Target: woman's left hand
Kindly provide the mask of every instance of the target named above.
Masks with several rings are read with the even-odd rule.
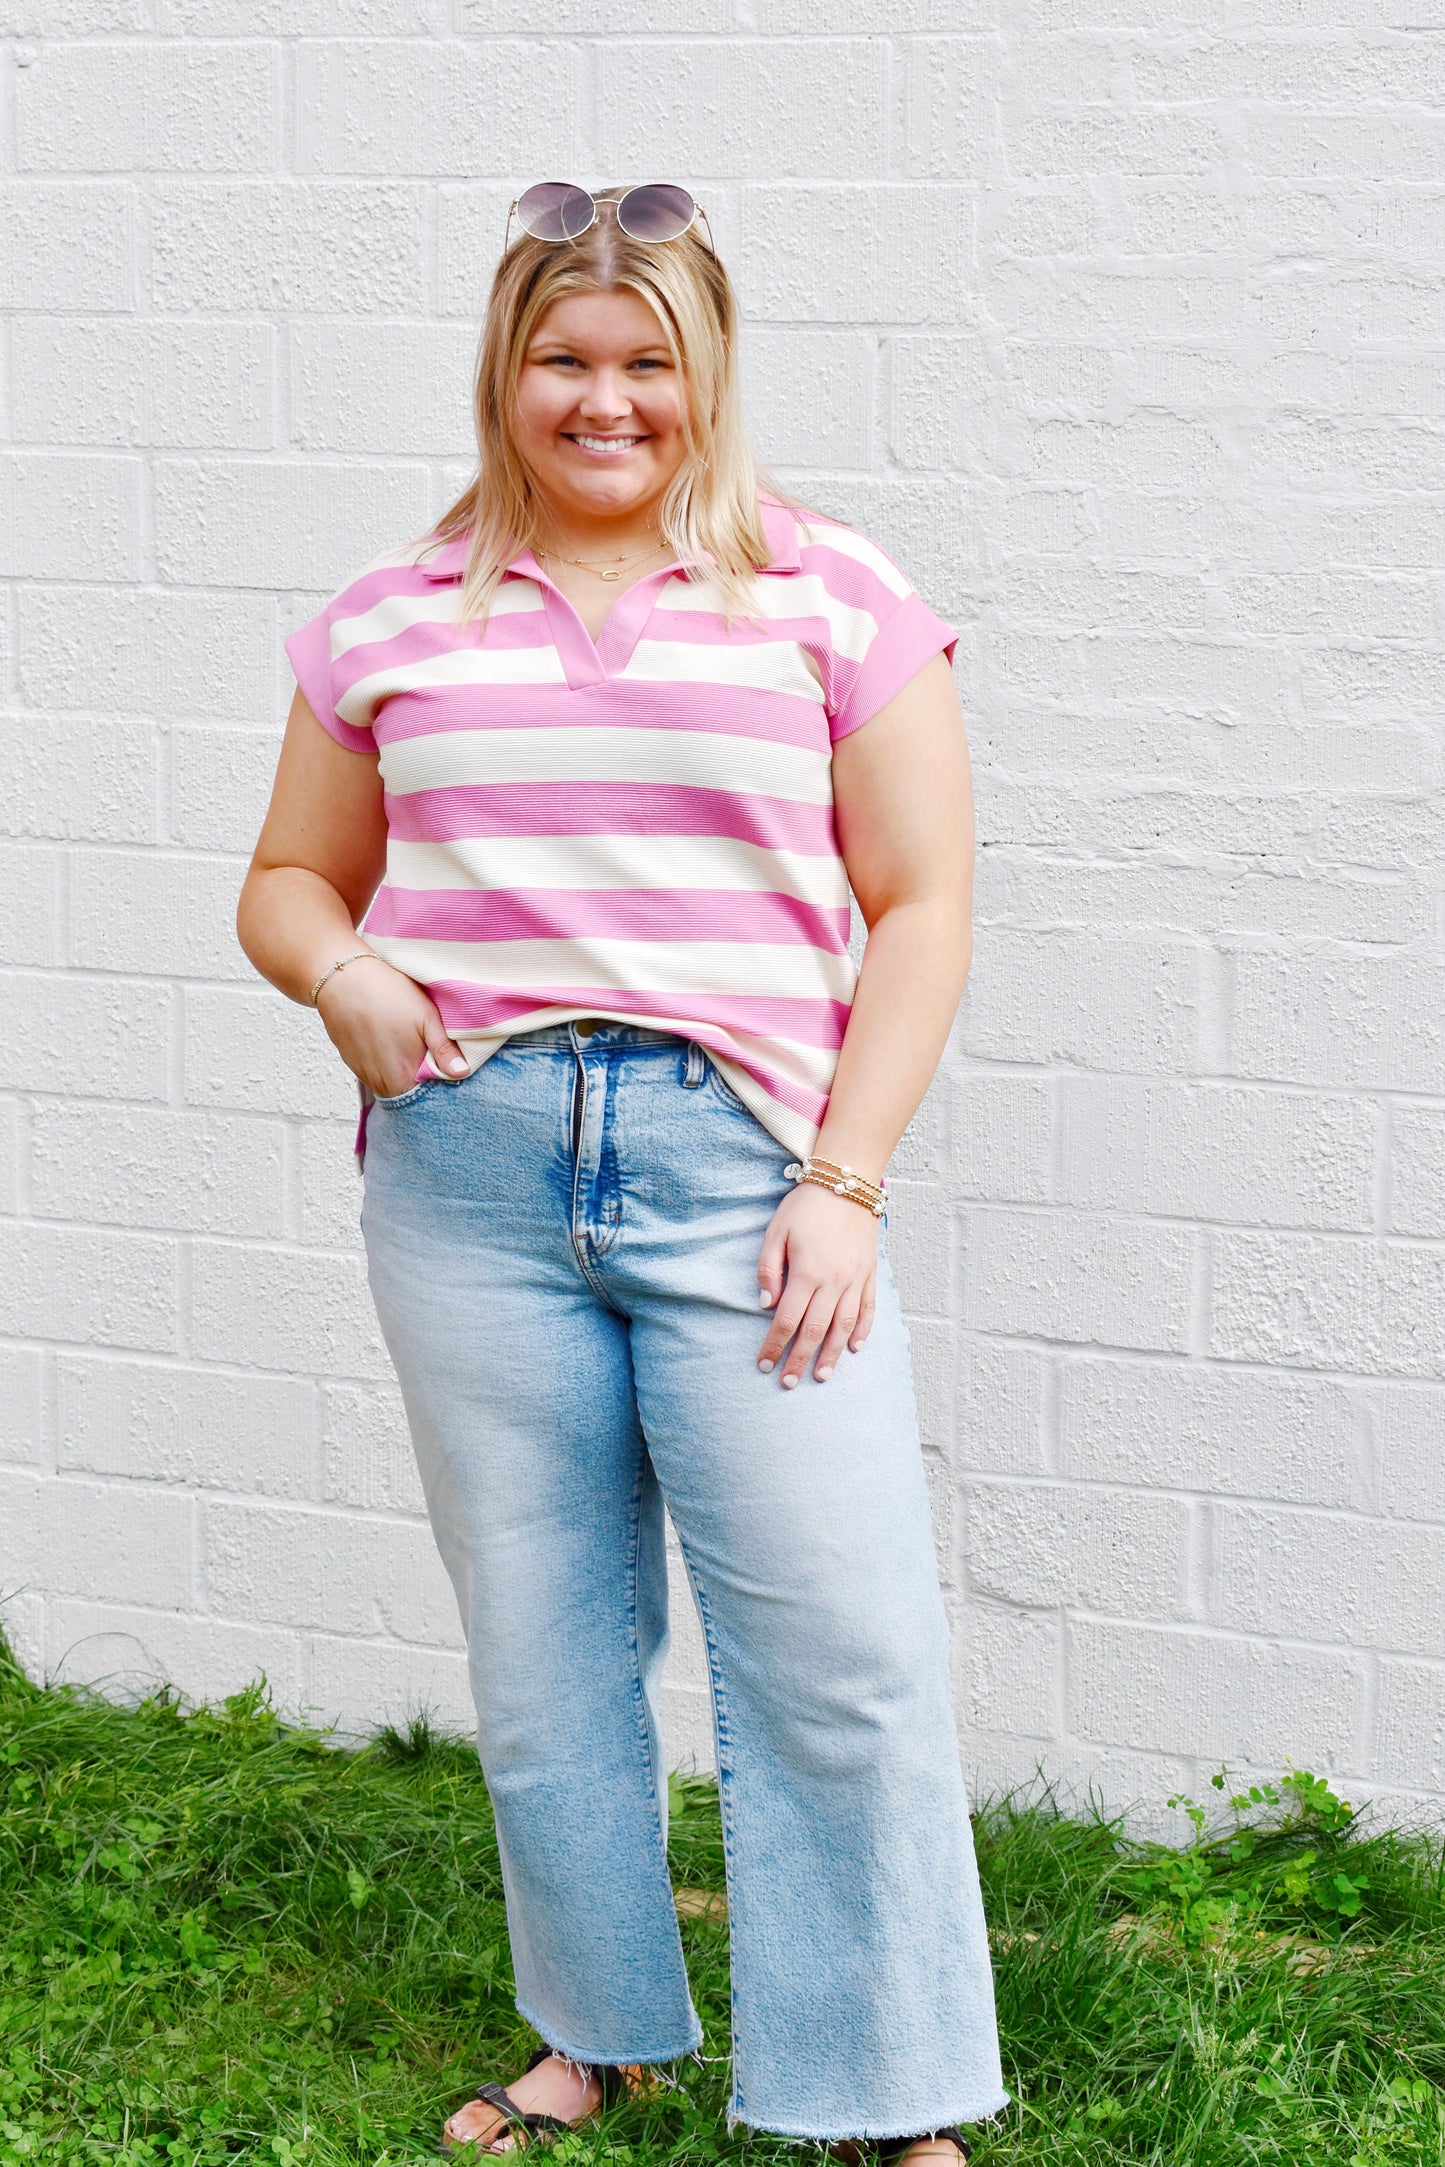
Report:
[[[758,1368],[771,1372],[789,1341],[794,1341],[778,1380],[785,1389],[794,1388],[816,1353],[814,1373],[819,1383],[827,1380],[846,1347],[856,1352],[863,1344],[874,1321],[878,1222],[870,1211],[813,1183],[799,1183],[781,1200],[769,1224],[759,1260],[758,1277],[762,1305],[774,1309],[773,1321],[758,1355]]]

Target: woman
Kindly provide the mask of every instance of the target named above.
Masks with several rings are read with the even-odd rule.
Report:
[[[553,183],[528,191],[494,280],[477,365],[478,475],[427,538],[367,564],[287,646],[298,677],[271,804],[240,904],[239,934],[254,965],[290,998],[310,1002],[362,1089],[363,1223],[371,1283],[467,1638],[481,1762],[494,1801],[520,2010],[547,2044],[506,2089],[493,2078],[445,2126],[444,2150],[501,2151],[574,2121],[699,2043],[665,1863],[666,1786],[653,1701],[667,1637],[663,1505],[670,1509],[696,1596],[709,1658],[727,1865],[735,2022],[730,2122],[910,2157],[967,2155],[958,2126],[1006,2104],[903,1323],[881,1236],[883,1169],[935,1071],[969,966],[971,813],[964,733],[949,668],[954,638],[875,545],[762,489],[738,419],[733,292],[685,190],[659,184],[603,197]],[[849,883],[869,929],[860,973],[847,952]]]

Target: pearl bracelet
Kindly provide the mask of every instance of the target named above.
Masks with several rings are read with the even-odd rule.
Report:
[[[874,1184],[845,1165],[809,1155],[800,1162],[792,1162],[785,1169],[785,1174],[797,1184],[808,1182],[824,1187],[866,1208],[878,1219],[884,1216],[886,1203],[884,1183]]]

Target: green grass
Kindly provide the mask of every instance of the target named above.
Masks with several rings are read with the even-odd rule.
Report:
[[[350,1751],[277,1722],[259,1689],[199,1710],[165,1693],[129,1710],[72,1689],[35,1689],[0,1646],[0,2167],[37,2161],[139,2163],[381,2163],[432,2159],[440,2122],[484,2074],[506,2074],[536,2042],[514,2012],[491,1815],[471,1748],[416,1727]],[[1435,2167],[1445,2159],[1445,1863],[1438,1840],[1360,1830],[1323,1786],[1295,1776],[1209,1822],[1201,1812],[1188,1849],[1130,1844],[1106,1818],[1066,1816],[1044,1796],[990,1804],[975,1825],[992,1927],[1010,2108],[980,2136],[979,2167],[1274,2162],[1310,2167]],[[660,2167],[667,2161],[798,2162],[798,2145],[724,2129],[728,2001],[725,1921],[700,1917],[683,1924],[708,2059],[678,2068],[678,2088],[646,2108],[630,2104],[557,2147],[562,2167]],[[692,1890],[722,1887],[715,1794],[706,1782],[673,1783],[674,1879]]]

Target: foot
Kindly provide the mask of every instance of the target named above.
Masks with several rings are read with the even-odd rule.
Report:
[[[826,2148],[829,2154],[843,2162],[843,2167],[879,2167],[880,2160],[886,2160],[888,2167],[966,2167],[971,2154],[957,2131],[941,2130],[935,2135],[922,2135],[912,2140],[855,2141],[846,2139],[832,2143]]]
[[[522,2112],[547,2114],[568,2122],[581,2121],[601,2107],[602,2089],[596,2074],[584,2074],[584,2067],[554,2054],[504,2087]],[[464,2147],[471,2156],[478,2152],[503,2153],[526,2145],[525,2133],[518,2132],[497,2108],[481,2100],[472,2100],[456,2111],[444,2125],[444,2140],[450,2147]]]

